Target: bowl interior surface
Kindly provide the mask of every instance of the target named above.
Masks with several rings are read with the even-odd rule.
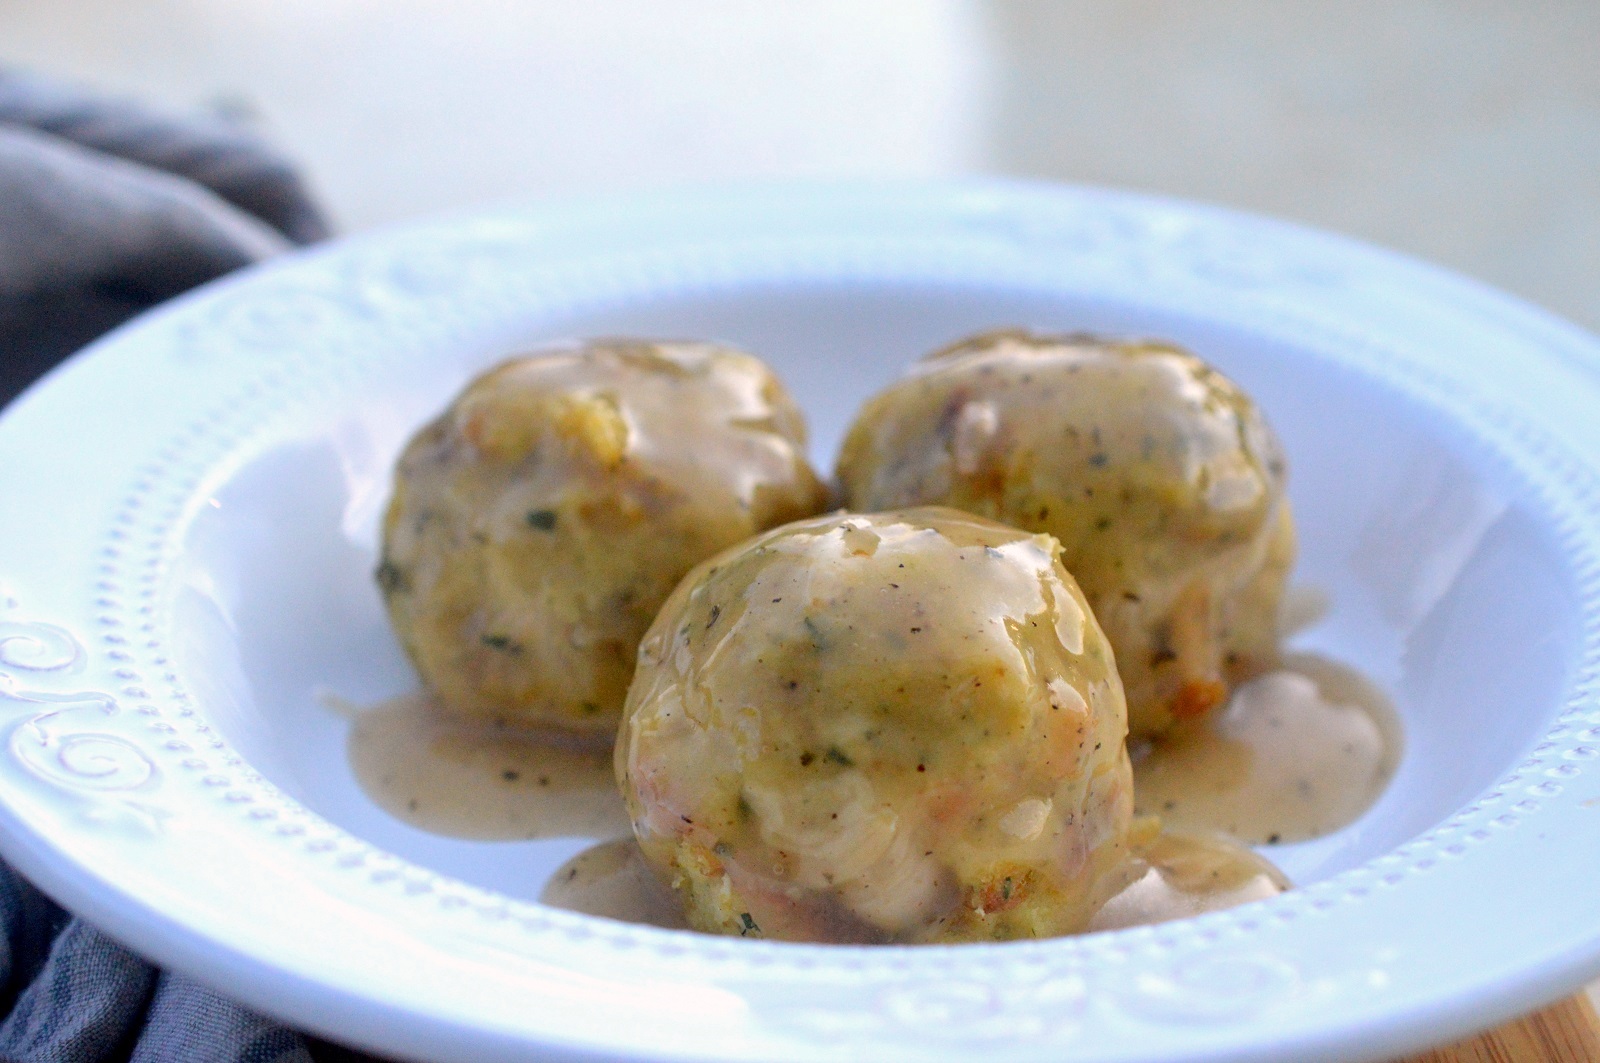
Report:
[[[371,574],[391,463],[408,434],[441,409],[470,375],[508,354],[553,339],[618,334],[726,340],[773,363],[809,417],[815,462],[826,471],[856,407],[920,355],[965,335],[1000,326],[1162,337],[1188,346],[1244,385],[1285,442],[1301,546],[1293,582],[1325,593],[1331,608],[1293,643],[1355,665],[1394,698],[1404,733],[1402,766],[1386,793],[1361,820],[1332,836],[1266,853],[1298,883],[1309,884],[1381,855],[1451,815],[1527,753],[1557,711],[1580,645],[1580,605],[1554,520],[1508,461],[1423,401],[1328,354],[1204,316],[1063,294],[959,284],[772,282],[660,295],[524,315],[463,339],[428,341],[347,394],[333,395],[238,466],[191,525],[177,573],[175,657],[220,734],[268,780],[324,818],[374,845],[433,870],[522,899],[535,899],[552,871],[590,839],[484,842],[435,837],[394,820],[360,792],[345,756],[348,721],[327,706],[328,694],[355,703],[376,702],[415,689],[416,679],[392,636]]]

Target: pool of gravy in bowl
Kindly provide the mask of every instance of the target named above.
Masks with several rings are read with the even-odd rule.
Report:
[[[1277,669],[1240,686],[1228,706],[1202,725],[1134,748],[1136,819],[1128,886],[1097,913],[1088,930],[1106,930],[1182,918],[1272,896],[1290,885],[1270,863],[1247,847],[1305,840],[1346,826],[1370,806],[1394,772],[1401,747],[1394,712],[1382,692],[1352,669],[1316,655],[1290,654]],[[613,777],[611,752],[537,735],[452,723],[421,693],[367,707],[333,706],[353,718],[348,756],[361,787],[382,808],[421,830],[490,841],[572,836],[600,840],[557,869],[540,898],[553,906],[627,921],[672,927],[684,926],[676,900],[642,861]]]
[[[536,734],[455,722],[426,694],[414,693],[369,707],[338,706],[353,719],[347,754],[357,781],[369,797],[384,810],[419,829],[443,835],[484,840],[521,840],[556,837],[620,837],[632,834],[626,808],[615,781],[611,749]]]
[[[1400,754],[1400,734],[1394,710],[1384,693],[1354,669],[1314,654],[1289,654],[1274,670],[1238,686],[1229,703],[1204,721],[1151,741],[1131,743],[1136,812],[1158,816],[1167,830],[1217,831],[1251,845],[1288,844],[1326,835],[1353,822],[1374,803],[1394,774]]]

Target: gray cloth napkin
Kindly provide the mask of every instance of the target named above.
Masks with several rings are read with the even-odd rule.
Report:
[[[222,122],[159,115],[122,101],[105,99],[0,69],[0,404],[70,352],[130,316],[198,284],[325,234],[327,227],[292,167],[253,137]],[[7,1063],[336,1063],[370,1058],[300,1034],[180,975],[157,970],[93,927],[69,915],[4,864],[0,864],[0,1059]]]
[[[69,915],[6,865],[0,864],[0,1011],[0,1060],[12,1063],[357,1063],[370,1057],[301,1035],[184,976],[157,970],[91,926]]]
[[[0,404],[68,354],[133,315],[204,281],[327,233],[326,225],[293,168],[250,134],[221,121],[160,115],[126,102],[101,98],[0,68]]]

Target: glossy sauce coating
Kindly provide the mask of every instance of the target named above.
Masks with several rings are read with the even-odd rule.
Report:
[[[817,512],[827,504],[826,491],[805,460],[802,416],[769,368],[749,355],[709,344],[613,340],[560,349],[506,362],[473,381],[445,412],[411,441],[398,463],[377,575],[397,634],[427,684],[455,716],[506,724],[551,727],[608,739],[616,727],[640,639],[660,605],[686,571],[711,554],[776,524]]]
[[[1264,669],[1275,659],[1278,607],[1295,548],[1281,450],[1265,420],[1243,392],[1200,359],[1174,346],[1073,336],[1048,337],[1013,331],[981,335],[934,354],[864,406],[846,439],[837,469],[848,507],[862,511],[912,505],[947,505],[1057,538],[1064,563],[1082,588],[1116,650],[1134,735],[1157,735],[1181,719],[1199,717],[1226,702],[1231,685]]]
[[[1050,540],[945,508],[872,515],[837,514],[791,524],[716,557],[691,574],[669,600],[644,640],[617,747],[618,775],[644,856],[683,898],[691,926],[708,931],[809,941],[910,942],[1010,939],[1075,933],[1126,880],[1126,839],[1132,800],[1123,698],[1111,650]]]

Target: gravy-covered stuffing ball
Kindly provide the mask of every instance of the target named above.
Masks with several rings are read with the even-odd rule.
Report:
[[[643,642],[616,750],[618,775],[644,855],[681,897],[690,925],[710,932],[827,942],[943,942],[1041,937],[1077,932],[1124,883],[1132,797],[1123,696],[1112,652],[1078,588],[1059,563],[1056,541],[948,509],[926,508],[867,516],[835,514],[781,527],[702,564],[674,592]]]
[[[497,724],[528,725],[606,736],[614,733],[643,633],[682,575],[705,558],[768,527],[821,511],[827,494],[805,458],[803,417],[773,373],[753,356],[706,343],[609,340],[553,350],[505,362],[473,381],[443,414],[414,437],[399,459],[377,575],[396,631],[427,685],[453,715]]]
[[[1157,735],[1181,719],[1201,717],[1227,699],[1231,685],[1270,666],[1276,656],[1278,609],[1295,549],[1281,447],[1260,412],[1237,386],[1191,353],[1166,344],[1006,331],[977,336],[931,355],[863,408],[846,439],[837,469],[848,507],[861,510],[932,504],[951,506],[1058,538],[1065,567],[1076,577],[1116,650],[1134,735]]]

